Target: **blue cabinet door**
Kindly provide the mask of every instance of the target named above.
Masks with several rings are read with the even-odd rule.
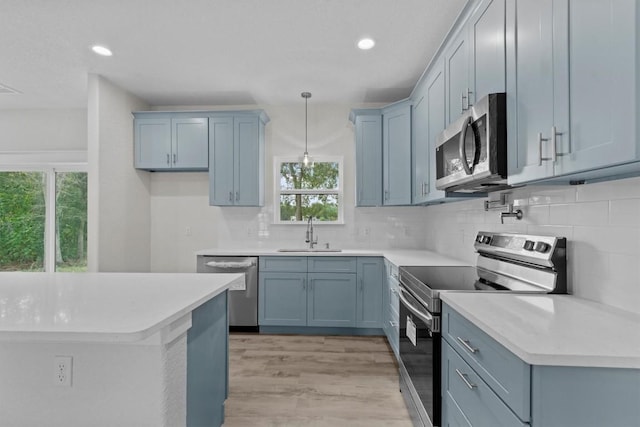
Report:
[[[638,159],[637,115],[638,85],[637,70],[639,66],[638,57],[638,2],[630,0],[604,0],[592,1],[564,0],[554,2],[554,31],[556,59],[553,64],[557,75],[556,87],[563,91],[564,99],[569,97],[570,127],[569,132],[570,138],[558,137],[556,150],[558,157],[555,174],[559,175],[614,165]],[[566,115],[567,105],[559,105],[563,110]]]
[[[439,60],[426,78],[427,126],[427,136],[430,154],[435,153],[437,137],[445,129],[446,123],[445,73],[443,60]],[[446,194],[445,191],[436,189],[435,184],[437,177],[434,156],[430,162],[429,179],[429,184],[430,188],[428,193],[427,200],[431,201],[445,198]]]
[[[234,193],[234,204],[238,206],[258,206],[263,204],[263,192],[262,188],[263,184],[264,166],[264,140],[259,137],[260,124],[258,116],[236,116],[234,119],[234,180],[235,184]]]
[[[208,147],[209,143],[208,134],[208,118],[173,118],[171,122],[172,148],[171,161],[171,167],[177,169],[204,170],[208,170]]]
[[[305,326],[307,322],[307,273],[260,272],[259,279],[259,294],[258,315],[259,325],[272,326]]]
[[[134,167],[141,169],[149,169],[154,170],[167,169],[171,168],[171,120],[168,118],[141,118],[134,121],[134,128],[135,142],[134,140],[135,154]]]
[[[468,26],[470,49],[470,64],[469,71],[470,85],[469,104],[473,105],[477,99],[478,100],[490,93],[505,92],[506,83],[505,26],[505,0],[484,0],[470,18]]]
[[[382,206],[382,115],[377,111],[373,114],[359,114],[355,118],[356,160],[356,206]]]
[[[411,167],[412,163],[411,154],[411,107],[410,103],[407,103],[385,109],[383,113],[383,205],[411,205],[411,188],[412,176]]]
[[[187,416],[186,425],[190,427],[207,426],[221,426],[224,421],[224,402],[228,394],[228,340],[227,291],[215,297],[194,310],[192,314],[192,325],[187,334]]]
[[[507,65],[508,175],[509,184],[515,184],[553,176],[554,169],[550,153],[551,130],[555,124],[559,132],[564,132],[563,138],[568,137],[568,121],[556,121],[554,114],[554,94],[554,36],[553,0],[520,0],[508,3],[507,18]]]
[[[228,206],[233,205],[235,200],[234,183],[234,140],[233,117],[213,117],[209,119],[209,154],[210,158],[209,162],[210,192],[210,204],[220,206]]]
[[[356,324],[356,275],[348,273],[309,273],[308,278],[307,319],[307,326],[342,327],[354,327]]]
[[[468,38],[466,28],[463,27],[455,37],[451,41],[444,54],[445,61],[446,85],[446,119],[448,124],[456,120],[469,106],[469,101],[468,99],[470,90],[468,81],[469,67]]]
[[[383,304],[383,294],[384,266],[382,258],[364,257],[359,257],[357,265],[358,273],[357,317],[356,326],[366,328],[382,328]]]
[[[428,102],[426,90],[426,84],[421,84],[416,91],[413,99],[412,116],[411,120],[412,130],[412,169],[413,173],[412,178],[412,204],[420,204],[425,202],[429,194],[429,188],[430,156],[428,130]]]

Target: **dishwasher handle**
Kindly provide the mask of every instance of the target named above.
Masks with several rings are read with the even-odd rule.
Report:
[[[255,261],[251,260],[245,261],[210,261],[206,263],[207,266],[212,267],[223,269],[238,269],[254,267],[256,265]]]

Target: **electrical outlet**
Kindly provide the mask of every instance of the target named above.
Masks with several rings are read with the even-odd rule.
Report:
[[[192,234],[192,230],[190,226],[187,226],[185,229],[185,236],[191,236]]]
[[[53,380],[55,385],[66,387],[70,387],[72,378],[72,356],[54,356],[54,376]]]

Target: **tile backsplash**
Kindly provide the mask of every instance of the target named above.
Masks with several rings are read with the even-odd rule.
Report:
[[[635,312],[640,312],[640,178],[627,179],[577,186],[532,186],[508,191],[508,199],[514,203],[514,209],[521,209],[524,215],[523,219],[505,218],[502,225],[500,221],[500,209],[484,211],[484,198],[428,207],[424,211],[425,221],[426,248],[473,263],[477,260],[473,248],[473,241],[478,231],[509,231],[543,235],[552,235],[567,238],[568,279],[571,294]]]

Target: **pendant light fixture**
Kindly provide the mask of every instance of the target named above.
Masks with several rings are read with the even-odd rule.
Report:
[[[307,128],[308,130],[308,112],[307,114],[308,109],[307,104],[308,104],[308,100],[311,96],[311,92],[302,92],[301,95],[305,100],[305,150],[302,158],[302,162],[304,166],[308,166],[312,162],[311,158],[308,153]]]

